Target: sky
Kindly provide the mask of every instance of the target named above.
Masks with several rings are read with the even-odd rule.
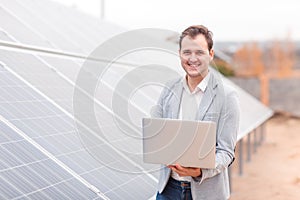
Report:
[[[300,0],[249,0],[245,1],[241,0],[153,0],[104,0],[104,19],[129,29],[150,28],[162,28],[180,32],[190,25],[201,24],[205,25],[213,32],[215,40],[222,41],[243,41],[285,39],[289,37],[293,40],[300,40]],[[54,0],[69,6],[76,7],[77,9],[95,16],[101,19],[101,0]]]

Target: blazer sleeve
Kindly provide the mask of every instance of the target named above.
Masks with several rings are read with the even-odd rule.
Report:
[[[164,104],[163,106],[165,95],[166,97],[166,88],[164,88],[158,100],[157,104],[152,107],[150,111],[151,117],[156,118],[162,118],[163,116],[163,110]]]
[[[201,184],[204,180],[215,176],[223,171],[233,162],[234,158],[234,151],[236,143],[239,126],[240,111],[237,91],[232,90],[224,97],[224,103],[222,107],[218,124],[217,134],[216,157],[216,165],[215,169],[202,169],[202,174],[198,177],[193,178],[195,182]]]
[[[182,78],[178,78],[173,80],[172,80],[166,83],[166,84],[162,91],[158,100],[157,104],[152,107],[150,111],[150,113],[151,117],[156,118],[162,118],[166,117],[167,113],[165,112],[168,112],[166,108],[166,103],[167,99],[168,99],[172,96],[173,92],[173,90],[175,86],[181,79]]]

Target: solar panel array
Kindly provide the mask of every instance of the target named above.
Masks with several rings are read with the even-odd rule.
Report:
[[[62,124],[65,126],[55,126],[55,120],[57,125],[62,123],[58,120],[63,118],[52,105],[20,80],[1,66],[0,72],[1,80],[1,85],[0,89],[1,93],[1,152],[1,180],[1,194],[4,199],[30,197],[28,198],[57,197],[84,198],[85,195],[90,198],[97,198],[96,194],[91,191],[74,177],[54,161],[38,147],[43,146],[47,146],[46,152],[52,155],[57,154],[62,154],[62,151],[55,151],[55,142],[54,138],[61,139],[71,133],[68,130],[72,125],[70,120]],[[75,142],[68,141],[68,148]],[[55,136],[55,134],[60,133],[60,136]],[[60,144],[56,142],[56,145]]]
[[[104,21],[100,21],[76,11],[47,0],[0,0],[0,131],[0,199],[131,199],[148,199],[155,194],[157,181],[157,171],[149,173],[158,166],[143,164],[141,156],[141,140],[137,140],[131,136],[140,137],[140,129],[136,130],[125,122],[121,125],[132,135],[126,135],[116,127],[112,101],[118,81],[133,68],[130,64],[114,64],[102,79],[100,85],[95,94],[96,100],[94,106],[97,119],[101,129],[106,134],[101,137],[95,133],[98,129],[88,125],[90,118],[84,119],[78,122],[74,117],[73,104],[77,76],[81,69],[87,55],[99,44],[112,36],[126,30]],[[131,116],[136,123],[149,112],[149,108],[158,98],[161,89],[153,88],[143,88],[130,105]],[[240,133],[244,132],[260,124],[270,116],[271,111],[237,88],[246,102],[251,103],[254,109],[250,110],[243,114],[243,123]],[[140,55],[126,60],[133,60],[137,63],[142,61]],[[90,65],[99,66],[100,61],[90,61]],[[258,122],[256,114],[258,109],[262,117]],[[43,50],[41,51],[25,50],[24,47]],[[93,152],[88,151],[87,144],[93,147]],[[161,56],[155,59],[164,60],[165,56]],[[173,66],[179,68],[176,59]],[[249,105],[242,105],[242,109],[247,109]],[[118,99],[127,98],[119,94]],[[82,113],[88,117],[92,113]],[[84,133],[78,134],[79,128]],[[15,43],[15,47],[10,46]]]

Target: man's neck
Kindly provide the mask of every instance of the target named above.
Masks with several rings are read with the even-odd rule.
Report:
[[[191,92],[193,92],[197,86],[205,77],[208,73],[205,73],[205,74],[194,77],[192,77],[188,75],[186,76],[187,84]]]

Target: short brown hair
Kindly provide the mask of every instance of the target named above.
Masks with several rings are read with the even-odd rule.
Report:
[[[204,35],[208,45],[208,49],[209,51],[211,50],[213,46],[213,42],[212,37],[213,33],[204,26],[202,25],[193,25],[184,30],[181,35],[179,41],[179,49],[181,49],[181,44],[184,37],[188,36],[192,38],[193,40],[197,35],[201,34]]]

